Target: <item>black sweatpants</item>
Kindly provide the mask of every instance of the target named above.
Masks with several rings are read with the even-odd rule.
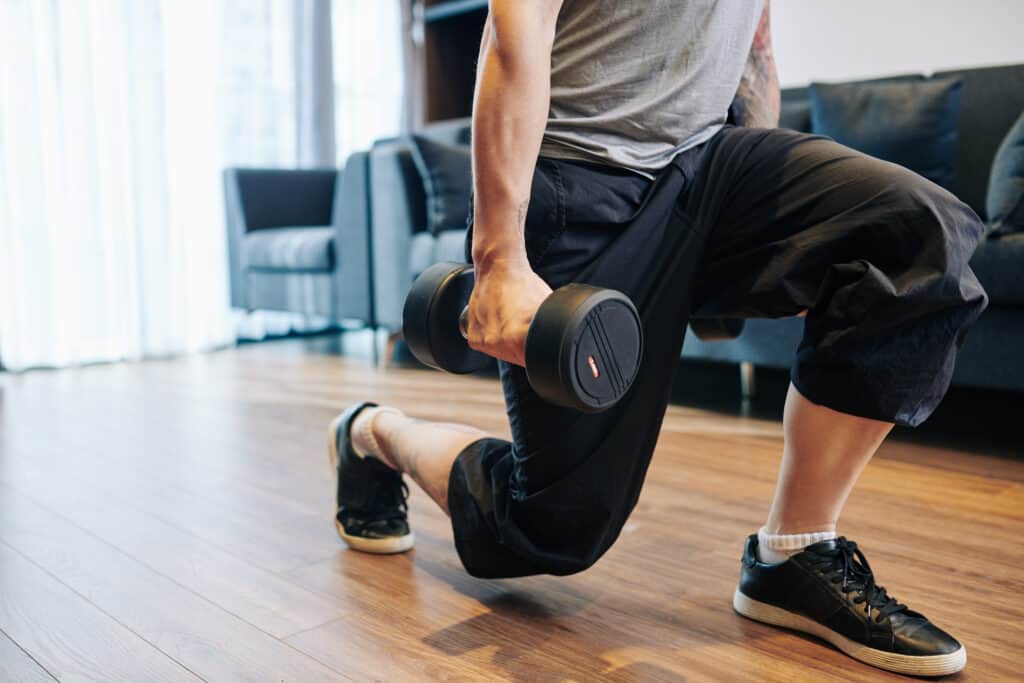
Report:
[[[691,313],[733,317],[783,317],[809,311],[791,374],[794,385],[808,400],[844,413],[916,426],[934,410],[947,389],[963,334],[986,306],[986,295],[967,264],[985,228],[973,211],[944,189],[901,167],[863,155],[825,138],[788,131],[727,127],[701,147],[682,153],[653,181],[617,169],[544,158],[537,163],[526,227],[527,248],[532,266],[553,288],[576,281],[621,290],[631,297],[641,314],[645,343],[643,361],[630,392],[612,410],[587,415],[546,403],[530,389],[524,368],[501,363],[500,372],[513,440],[481,439],[460,453],[450,474],[448,500],[457,551],[469,574],[482,577],[509,577],[540,573],[570,574],[591,566],[613,543],[637,501],[658,436]]]

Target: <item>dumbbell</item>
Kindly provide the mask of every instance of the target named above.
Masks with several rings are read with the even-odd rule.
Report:
[[[540,305],[528,330],[525,353],[528,382],[539,396],[553,403],[589,413],[602,411],[614,405],[629,389],[637,374],[643,350],[642,326],[636,308],[626,295],[618,291],[573,283],[554,290]],[[467,307],[474,284],[474,270],[470,264],[445,262],[432,265],[421,273],[408,293],[403,310],[403,335],[414,356],[426,365],[449,372],[462,374],[477,371],[493,361],[487,356],[470,348],[466,340]]]

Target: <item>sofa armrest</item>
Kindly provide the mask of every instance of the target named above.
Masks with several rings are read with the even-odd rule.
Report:
[[[413,234],[423,231],[426,225],[425,200],[422,182],[414,166],[408,145],[403,139],[377,142],[371,150],[369,166],[372,270],[376,325],[392,330],[400,329],[405,296],[412,282],[410,270],[410,241]]]
[[[371,325],[375,324],[373,293],[373,284],[371,279],[370,248],[371,232],[368,177],[369,171],[369,153],[357,152],[350,155],[341,174],[335,197],[332,223],[335,233],[335,247],[336,267],[334,272],[336,299],[335,319],[357,319]]]

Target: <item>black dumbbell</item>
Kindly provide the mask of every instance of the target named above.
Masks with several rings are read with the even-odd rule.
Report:
[[[635,307],[627,296],[618,291],[579,284],[569,284],[554,291],[542,302],[529,328],[526,343],[526,369],[529,382],[538,395],[551,402],[586,412],[599,412],[612,406],[628,391],[638,371],[643,349],[641,321]],[[403,333],[408,346],[417,359],[429,366],[453,373],[467,373],[479,370],[491,362],[489,357],[470,348],[466,340],[466,311],[474,283],[473,266],[462,263],[438,263],[421,272],[407,296],[403,313]]]

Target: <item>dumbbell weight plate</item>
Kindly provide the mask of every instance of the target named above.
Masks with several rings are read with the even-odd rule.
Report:
[[[570,284],[555,290],[541,305],[530,327],[526,344],[526,363],[529,382],[536,392],[547,400],[585,412],[598,412],[608,408],[622,398],[629,389],[638,371],[643,349],[642,328],[639,315],[629,298],[617,291],[578,284]]]
[[[463,374],[479,370],[493,362],[489,357],[470,348],[460,332],[459,317],[468,302],[474,283],[472,265],[443,262],[430,266],[419,275],[406,298],[403,313],[403,334],[410,350],[416,358],[426,365],[449,372]]]

